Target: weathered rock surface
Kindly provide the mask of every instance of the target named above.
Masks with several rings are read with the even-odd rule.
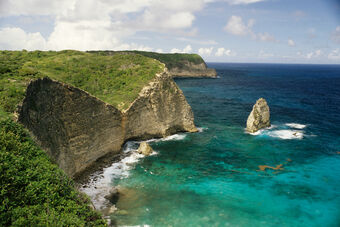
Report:
[[[265,99],[261,98],[256,101],[256,102],[247,120],[247,131],[253,133],[259,130],[260,129],[265,128],[270,126],[270,112],[269,107]]]
[[[153,151],[153,150],[150,145],[146,142],[141,142],[141,143],[137,151],[137,152],[146,156],[150,155]]]
[[[173,81],[166,70],[154,78],[140,93],[138,98],[123,112],[82,90],[63,83],[46,78],[31,82],[27,89],[25,98],[19,112],[18,120],[28,128],[39,145],[47,151],[49,155],[69,176],[73,177],[87,168],[99,158],[109,154],[119,154],[123,143],[129,139],[145,139],[153,137],[163,137],[179,131],[197,132],[194,122],[193,113],[182,92]]]
[[[82,171],[100,157],[110,152],[118,153],[124,141],[124,136],[121,125],[122,119],[122,115],[119,110],[112,106],[105,103],[82,90],[47,78],[32,81],[27,89],[25,98],[19,112],[19,121],[28,128],[42,148],[47,151],[50,157],[70,176]]]
[[[147,139],[155,137],[164,137],[180,131],[197,132],[197,129],[194,124],[194,117],[190,106],[187,102],[183,93],[166,71],[165,72],[157,76],[154,80],[149,83],[149,85],[144,87],[137,98],[124,113],[124,117],[125,139]]]
[[[216,78],[217,76],[216,70],[211,68],[208,68],[206,64],[204,62],[199,64],[195,64],[191,62],[187,61],[188,62],[183,62],[183,67],[181,68],[171,68],[169,71],[173,78],[174,77],[179,77],[177,78],[184,77],[205,77]]]

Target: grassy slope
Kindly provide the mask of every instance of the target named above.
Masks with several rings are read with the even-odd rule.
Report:
[[[51,163],[45,152],[38,148],[31,139],[26,131],[19,125],[10,120],[4,120],[0,122],[0,164],[0,226],[101,226],[106,226],[105,222],[98,213],[92,210],[89,206],[89,199],[84,195],[75,190],[73,183],[56,165]]]
[[[109,56],[98,53],[87,53],[71,50],[58,52],[51,51],[47,52],[37,51],[32,52],[22,51],[0,51],[0,119],[5,117],[14,112],[17,106],[24,97],[25,90],[30,80],[46,76],[76,86],[105,101],[121,109],[128,107],[131,102],[137,97],[139,92],[155,75],[163,70],[163,65],[159,62],[153,59],[142,56],[138,54],[126,54],[122,53]]]
[[[56,165],[52,164],[45,152],[39,149],[21,126],[9,119],[23,98],[28,84],[31,80],[45,76],[74,85],[87,91],[97,97],[120,108],[126,108],[137,96],[142,87],[158,73],[163,70],[163,65],[156,60],[135,54],[118,54],[114,56],[108,56],[97,53],[87,53],[75,51],[47,52],[36,51],[32,52],[22,51],[0,51],[0,182],[0,226],[106,226],[105,222],[101,219],[100,215],[89,208],[89,201],[86,197],[75,190],[73,183]]]
[[[158,53],[154,52],[136,51],[92,51],[97,53],[99,52],[106,55],[124,53],[133,53],[156,59],[165,64],[168,69],[177,68],[184,68],[188,67],[183,63],[187,62],[191,62],[195,64],[199,64],[204,63],[204,61],[200,55],[196,54],[176,53],[173,54],[169,53]]]

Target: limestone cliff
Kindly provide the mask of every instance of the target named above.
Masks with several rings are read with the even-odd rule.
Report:
[[[170,77],[166,70],[158,75],[141,90],[138,97],[126,110],[122,111],[102,101],[82,90],[63,83],[46,78],[31,82],[27,89],[25,98],[19,110],[19,116],[18,120],[28,128],[36,140],[48,153],[55,162],[70,176],[74,176],[84,170],[99,158],[109,153],[119,153],[124,142],[129,139],[144,139],[154,137],[163,137],[179,131],[197,132],[194,122],[193,113],[182,92]]]
[[[257,131],[260,129],[271,126],[270,125],[270,112],[269,107],[265,99],[261,98],[256,101],[256,102],[247,120],[247,131],[252,133]]]
[[[169,70],[171,75],[174,77],[205,77],[216,78],[217,76],[216,70],[211,68],[208,68],[206,64],[204,62],[196,64],[196,63],[191,62],[187,61],[183,61],[181,67],[174,67]]]
[[[125,131],[125,139],[132,139],[137,138],[142,139],[146,139],[154,137],[163,137],[181,131],[195,132],[197,130],[194,124],[194,119],[192,111],[185,98],[182,92],[171,78],[166,70],[161,74],[156,76],[154,80],[149,83],[149,85],[144,87],[140,93],[138,98],[133,102],[127,110],[123,112],[126,118]]]
[[[46,150],[51,158],[70,176],[82,171],[100,157],[110,152],[119,152],[124,141],[124,137],[121,124],[122,118],[122,114],[114,107],[105,103],[82,90],[47,78],[32,81],[27,88],[26,95],[21,108],[19,110],[19,121],[27,127],[41,147]]]

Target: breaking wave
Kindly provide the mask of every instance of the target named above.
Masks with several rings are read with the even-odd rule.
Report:
[[[248,133],[255,136],[267,136],[275,138],[284,139],[302,139],[306,136],[304,130],[307,126],[307,125],[296,123],[284,123],[286,124],[278,125],[273,125],[267,128],[262,129],[254,133]]]

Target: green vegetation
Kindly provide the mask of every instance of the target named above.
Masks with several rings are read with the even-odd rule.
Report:
[[[51,51],[46,52],[40,51],[35,51],[31,52],[23,51],[0,51],[0,119],[6,118],[16,110],[17,106],[23,98],[28,83],[33,79],[44,77],[44,76],[76,86],[105,101],[121,109],[127,108],[132,101],[137,97],[139,92],[155,75],[163,70],[164,66],[156,60],[137,54],[130,54],[120,53],[110,56],[99,53],[88,53],[77,51],[68,50],[59,52]]]
[[[51,163],[45,152],[38,148],[31,139],[26,131],[19,125],[10,120],[4,120],[0,122],[0,164],[0,226],[102,226],[106,226],[105,222],[98,213],[92,210],[89,205],[89,199],[84,195],[76,191],[73,183],[56,165]]]
[[[200,55],[196,54],[176,53],[172,54],[168,53],[144,52],[146,51],[90,51],[90,53],[99,53],[99,52],[103,54],[110,55],[125,53],[139,54],[148,57],[159,60],[161,62],[165,64],[168,69],[177,68],[178,68],[182,69],[188,67],[183,63],[190,62],[195,64],[199,64],[204,63],[204,61]]]
[[[126,108],[137,97],[140,90],[158,73],[163,72],[164,66],[159,61],[137,54],[117,54],[109,56],[98,53],[88,53],[68,50],[59,52],[51,51],[46,52],[38,51],[0,51],[0,183],[0,226],[106,226],[105,222],[100,215],[91,209],[89,205],[89,199],[75,189],[74,184],[57,166],[50,161],[45,152],[37,147],[27,133],[21,126],[10,119],[24,97],[27,86],[31,80],[47,76],[53,79],[76,86],[103,100],[121,109]]]

